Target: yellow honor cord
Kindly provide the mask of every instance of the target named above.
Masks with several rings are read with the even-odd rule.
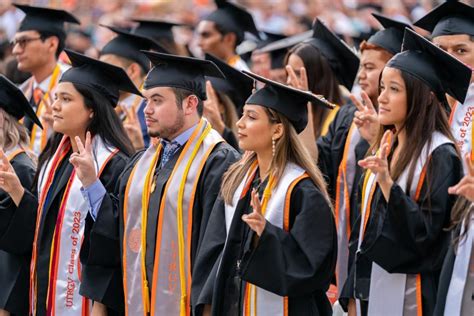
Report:
[[[209,123],[201,135],[193,149],[191,156],[186,166],[180,185],[178,196],[177,210],[178,240],[179,259],[180,279],[180,284],[182,295],[181,294],[180,311],[180,316],[186,316],[187,287],[186,282],[185,259],[184,236],[183,211],[182,207],[184,194],[184,190],[188,173],[192,163],[199,149],[201,144],[212,129]]]

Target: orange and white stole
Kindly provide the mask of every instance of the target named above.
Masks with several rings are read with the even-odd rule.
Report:
[[[474,141],[473,124],[472,122],[474,113],[474,83],[471,83],[463,105],[458,102],[453,106],[449,120],[450,126],[457,145],[462,155],[469,154],[471,155],[471,161],[474,161],[473,146]],[[464,172],[468,173],[468,171],[463,158]]]
[[[29,148],[38,156],[42,151],[46,145],[50,131],[50,127],[45,121],[41,120],[41,116],[44,114],[47,109],[47,107],[51,106],[54,100],[53,92],[60,78],[62,73],[61,68],[59,64],[57,64],[52,73],[49,84],[48,89],[43,95],[39,97],[39,101],[37,104],[36,114],[40,119],[43,126],[43,130],[35,124],[33,124],[30,136],[30,144]],[[25,94],[28,99],[35,97],[34,94],[33,83],[35,79],[31,78],[29,83],[26,88]]]
[[[288,232],[289,231],[290,205],[291,194],[296,184],[303,179],[309,177],[304,169],[293,163],[288,163],[278,183],[275,183],[275,178],[271,175],[265,189],[262,200],[262,213],[269,222],[278,227]],[[275,316],[284,316],[288,315],[288,297],[283,297],[270,292],[247,282],[244,293],[244,304],[243,308],[244,312],[244,316],[270,315]],[[236,190],[233,198],[232,205],[225,204],[225,210],[226,232],[228,234],[238,201],[248,192],[256,170],[256,164],[253,164],[245,178]]]
[[[153,276],[151,284],[151,298],[149,281],[147,277],[145,264],[146,246],[147,218],[150,196],[155,187],[153,177],[162,150],[161,144],[152,145],[148,148],[132,170],[126,187],[123,214],[124,218],[123,259],[125,299],[125,307],[126,315],[138,316],[143,315],[176,315],[185,316],[190,314],[191,265],[191,240],[193,212],[193,205],[199,179],[206,161],[216,145],[223,141],[222,137],[216,132],[206,120],[202,118],[181,152],[164,189],[160,203],[156,242]]]
[[[390,311],[391,315],[418,316],[422,316],[421,274],[411,275],[395,273],[389,273],[373,261],[371,275],[369,297],[368,315],[384,315],[386,311]],[[425,144],[420,156],[416,161],[412,161],[415,165],[415,169],[413,177],[413,184],[410,189],[410,197],[416,201],[419,199],[425,177],[430,156],[435,149],[444,144],[453,143],[450,139],[438,132],[432,134],[431,145]],[[372,200],[376,187],[376,175],[367,170],[364,180],[362,192],[361,215],[361,222],[358,245],[359,252],[364,237],[366,226],[370,217]],[[407,186],[408,174],[411,166],[404,170],[397,182],[398,185],[405,191]],[[359,309],[357,315],[361,315]]]
[[[84,235],[85,219],[89,210],[88,202],[84,200],[81,190],[82,184],[73,170],[62,197],[52,242],[49,269],[49,277],[46,306],[48,315],[71,315],[78,316],[89,315],[91,303],[79,294],[79,290],[81,279],[81,266],[79,260],[79,255]],[[30,271],[30,315],[36,315],[37,296],[37,276],[36,271],[38,245],[40,225],[44,209],[54,189],[52,184],[59,166],[71,149],[70,139],[64,136],[54,155],[41,171],[38,183],[38,192],[39,200],[35,234]],[[98,177],[111,159],[119,150],[106,145],[100,137],[95,136],[92,143]]]
[[[351,232],[350,221],[351,208],[350,210],[351,193],[353,188],[357,164],[355,153],[355,149],[361,137],[358,128],[353,122],[348,133],[344,149],[342,161],[339,166],[337,179],[336,182],[335,213],[338,243],[338,252],[336,270],[336,276],[338,292],[338,297],[347,277],[349,252],[349,240]]]
[[[8,161],[12,161],[15,157],[24,152],[26,151],[22,148],[23,147],[17,145],[10,149],[5,151],[5,156],[7,157]]]

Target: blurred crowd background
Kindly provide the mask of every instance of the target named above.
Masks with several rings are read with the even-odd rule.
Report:
[[[350,44],[357,44],[358,39],[366,38],[379,27],[378,22],[371,16],[371,12],[379,12],[389,17],[410,23],[418,19],[434,7],[444,1],[438,0],[239,0],[234,2],[244,5],[254,16],[258,28],[262,31],[292,35],[310,29],[313,19],[317,17],[324,21],[330,28],[342,37]],[[81,20],[81,26],[68,29],[67,47],[94,57],[105,43],[115,35],[100,24],[129,28],[134,26],[131,18],[164,19],[184,23],[190,27],[180,27],[173,30],[176,42],[189,50],[193,55],[200,56],[199,48],[196,44],[193,35],[193,28],[204,15],[216,8],[213,0],[66,0],[41,0],[21,1],[17,0],[16,3],[46,6],[63,9],[72,13]],[[15,65],[11,58],[11,41],[18,25],[23,17],[23,13],[11,5],[11,0],[0,0],[0,73],[7,73],[14,70]],[[474,5],[474,0],[465,0],[466,4]],[[14,74],[9,77],[16,81]]]

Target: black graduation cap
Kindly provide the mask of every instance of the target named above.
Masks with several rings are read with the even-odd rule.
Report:
[[[414,25],[431,32],[432,37],[447,35],[466,34],[474,37],[474,8],[461,2],[453,1],[447,1],[432,10],[423,17],[414,23]]]
[[[247,99],[246,104],[251,104],[263,106],[270,108],[286,116],[295,128],[298,133],[304,130],[307,125],[308,121],[307,102],[311,102],[315,105],[322,106],[332,109],[334,105],[327,101],[324,97],[315,95],[310,92],[299,90],[244,70],[243,73],[261,82],[265,83],[265,86],[254,93]]]
[[[138,63],[146,73],[150,68],[150,64],[148,58],[140,51],[154,49],[157,44],[149,38],[134,34],[131,33],[116,27],[100,25],[109,29],[117,34],[117,36],[107,43],[100,52],[101,55],[111,54],[126,58]],[[163,52],[167,51],[162,48]]]
[[[351,90],[359,68],[359,59],[355,52],[341,39],[327,28],[318,18],[313,25],[313,37],[305,42],[310,44],[317,48],[321,53],[321,54],[327,58],[331,67],[340,83],[345,86],[348,90]]]
[[[284,59],[289,49],[299,43],[312,37],[313,31],[307,31],[305,32],[274,41],[260,48],[255,51],[257,53],[270,53],[271,57],[272,65],[272,69],[284,68]]]
[[[114,107],[116,106],[120,95],[119,91],[127,92],[141,96],[140,92],[122,68],[106,63],[66,49],[65,51],[70,59],[73,68],[68,69],[61,77],[60,82],[69,82],[85,86],[94,89],[106,97],[110,101],[110,105]]]
[[[463,103],[468,89],[472,73],[470,68],[446,52],[419,35],[415,31],[406,28],[403,43],[402,52],[396,55],[388,62],[386,66],[402,70],[421,80],[430,87],[440,101],[446,101],[445,93]]]
[[[282,34],[275,33],[264,31],[260,32],[264,35],[259,37],[263,40],[258,41],[256,49],[257,48],[258,49],[263,47],[269,44],[283,39],[287,37],[286,35]]]
[[[221,78],[226,78],[219,68],[211,61],[194,58],[154,52],[150,51],[142,51],[152,63],[153,67],[148,74],[144,83],[144,89],[150,89],[156,87],[171,87],[184,89],[193,92],[202,100],[206,100],[206,89],[205,84],[206,80],[205,76]]]
[[[400,52],[401,50],[405,28],[412,28],[411,26],[405,23],[391,19],[387,17],[374,13],[371,14],[377,19],[384,28],[384,29],[377,32],[368,39],[368,43],[376,45],[386,50],[394,55]]]
[[[217,9],[204,18],[203,20],[211,21],[215,23],[221,27],[228,32],[232,32],[236,34],[238,39],[237,42],[240,43],[244,38],[244,32],[250,33],[254,35],[258,38],[260,37],[251,14],[241,6],[231,3],[230,3],[225,0],[215,0],[216,6],[217,4]]]
[[[22,119],[25,115],[31,119],[35,123],[40,127],[43,128],[41,123],[29,102],[22,91],[13,83],[3,75],[0,75],[0,108],[4,109],[6,112],[14,117],[18,120]]]
[[[251,95],[253,87],[253,80],[225,62],[214,56],[210,54],[206,54],[205,59],[215,63],[225,76],[225,79],[213,77],[209,78],[214,88],[218,91],[220,91],[228,95],[232,100],[239,113],[244,104],[246,99]]]
[[[64,25],[65,22],[80,24],[79,20],[69,13],[63,10],[54,9],[34,6],[15,4],[13,5],[25,13],[25,17],[20,24],[18,31],[22,31],[35,30],[41,32],[47,32],[61,37],[65,36]]]
[[[172,32],[172,28],[176,26],[187,26],[181,23],[163,20],[158,20],[136,19],[131,20],[140,24],[133,29],[132,33],[143,36],[151,38],[155,40],[162,38],[166,38],[171,40],[175,39]]]

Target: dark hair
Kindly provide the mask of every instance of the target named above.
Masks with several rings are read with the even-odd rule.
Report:
[[[55,54],[56,58],[59,58],[60,55],[63,50],[64,50],[65,46],[66,36],[64,32],[60,34],[50,32],[42,31],[38,31],[38,32],[40,35],[41,40],[44,41],[49,38],[54,36],[58,38],[58,46]]]
[[[184,89],[180,88],[175,88],[171,88],[175,95],[176,101],[176,103],[179,109],[182,109],[182,102],[183,102],[185,98],[189,97],[191,95],[195,95],[195,93],[189,90]],[[198,100],[197,111],[200,117],[203,115],[203,102],[197,95],[196,97]]]
[[[83,96],[85,106],[93,111],[93,117],[86,129],[88,131],[93,135],[99,135],[107,145],[114,147],[127,156],[131,156],[134,152],[133,146],[124,129],[122,123],[108,100],[101,94],[90,88],[80,84],[73,83],[73,85],[78,92]],[[61,141],[63,134],[55,133],[49,140],[45,148],[39,157],[38,170],[41,170],[44,163],[50,159],[54,154]]]
[[[461,231],[453,237],[452,241],[454,248],[455,253],[457,253],[458,246],[461,241],[466,237],[469,229],[470,223],[470,219],[474,211],[473,203],[464,197],[459,195],[452,209],[451,214],[451,226],[446,230],[456,230],[458,227]]]
[[[243,41],[244,37],[244,33],[242,32],[238,32],[226,29],[225,27],[220,24],[214,22],[215,28],[218,32],[224,36],[230,33],[234,33],[236,37],[236,40],[234,45],[234,49]]]
[[[289,50],[285,58],[284,64],[287,65],[290,55],[293,54],[300,57],[305,67],[308,81],[308,86],[311,92],[315,94],[323,95],[326,99],[335,104],[342,105],[342,101],[341,91],[339,87],[340,84],[326,57],[322,55],[319,49],[308,43],[300,43]],[[314,128],[316,139],[320,136],[322,126],[330,110],[329,110],[322,107],[312,106]]]
[[[437,98],[428,86],[422,81],[406,72],[401,71],[401,75],[406,87],[407,115],[402,129],[406,131],[406,138],[409,140],[401,150],[396,164],[391,168],[390,173],[395,182],[407,167],[411,167],[408,173],[407,190],[411,189],[412,183],[416,164],[411,164],[412,160],[421,155],[425,144],[430,145],[432,135],[436,130],[454,142],[455,142],[449,125],[446,111],[444,106]],[[385,131],[395,127],[382,125],[377,140],[369,151],[369,153],[379,148],[381,139]],[[426,176],[429,184],[430,173],[436,171],[428,169]],[[392,153],[397,145],[396,141],[392,147]],[[389,159],[392,159],[390,154]]]

